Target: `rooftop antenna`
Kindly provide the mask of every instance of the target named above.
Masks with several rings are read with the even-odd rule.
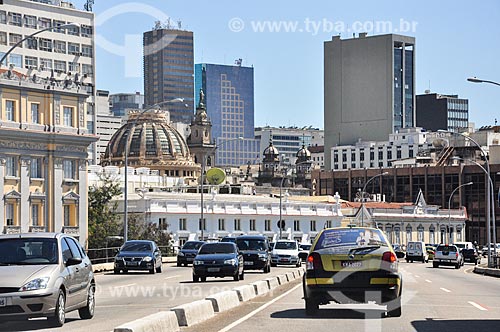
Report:
[[[93,7],[94,1],[95,0],[87,0],[85,4],[84,5],[84,9],[87,11],[91,12]]]

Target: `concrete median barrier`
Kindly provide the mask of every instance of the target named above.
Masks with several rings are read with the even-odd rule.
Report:
[[[262,295],[268,292],[269,291],[269,287],[267,281],[261,280],[262,281],[258,281],[251,284],[254,287],[256,295]]]
[[[279,285],[279,283],[277,277],[271,277],[264,280],[267,282],[269,290],[272,290],[278,287]]]
[[[294,274],[292,272],[288,272],[287,271],[286,276],[288,280],[288,282],[290,282],[296,279]]]
[[[240,302],[237,291],[231,290],[233,291],[226,291],[218,293],[213,294],[207,297],[205,300],[211,301],[215,313],[226,311],[238,306]]]
[[[276,277],[279,283],[279,285],[283,285],[288,282],[288,280],[286,276],[287,275],[279,275]]]
[[[198,323],[202,322],[211,318],[215,315],[214,309],[211,301],[205,300],[201,300],[182,305],[171,309],[176,314],[179,326],[191,326]]]
[[[171,311],[162,311],[125,324],[115,328],[113,332],[176,332],[180,331],[177,317],[175,313]]]
[[[237,294],[240,302],[243,302],[248,301],[256,297],[256,294],[255,289],[253,285],[247,285],[243,286],[237,287],[233,289]]]

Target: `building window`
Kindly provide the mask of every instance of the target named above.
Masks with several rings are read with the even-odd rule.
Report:
[[[64,226],[70,226],[71,224],[71,219],[70,206],[68,205],[63,205],[63,210]]]
[[[407,243],[411,241],[412,241],[412,227],[410,226],[409,225],[406,229],[406,239]]]
[[[29,56],[25,56],[25,68],[28,69],[38,69],[38,58],[36,57]]]
[[[13,46],[20,42],[22,39],[23,38],[22,35],[13,33],[9,33],[9,45],[12,46]],[[22,48],[22,44],[20,44],[16,47],[18,47]]]
[[[13,177],[17,177],[17,171],[18,167],[17,158],[18,157],[8,156],[6,158],[6,163],[5,168],[6,166],[6,171],[5,175],[8,176]]]
[[[316,231],[316,222],[315,220],[311,220],[310,223],[310,231]]]
[[[0,11],[0,23],[2,24],[6,24],[7,22],[7,15],[5,11]]]
[[[73,125],[73,111],[74,111],[73,107],[65,107],[67,106],[63,107],[63,122],[64,126],[72,127]]]
[[[7,45],[7,33],[3,31],[0,31],[0,44],[3,45]]]
[[[39,50],[43,51],[52,52],[52,40],[44,38],[39,38]]]
[[[250,231],[256,231],[256,220],[254,219],[250,219]]]
[[[9,12],[9,24],[11,25],[18,26],[22,26],[22,15],[18,13]]]
[[[82,64],[82,74],[90,76],[93,76],[93,66],[91,65],[86,64]]]
[[[93,56],[93,50],[92,46],[88,45],[82,45],[82,53],[81,55],[83,56],[92,58]]]
[[[265,231],[271,231],[271,220],[267,219],[265,221]]]
[[[201,230],[205,231],[206,229],[206,220],[204,217],[202,221],[201,217],[199,220],[199,230]]]
[[[37,25],[37,18],[34,16],[28,15],[24,15],[24,26],[28,28],[31,28],[36,29]]]
[[[36,103],[31,103],[31,122],[34,123],[39,124],[40,122],[40,104]]]
[[[167,220],[166,218],[159,218],[159,229],[162,230],[167,230],[168,227]]]
[[[300,220],[294,220],[294,231],[300,231]]]
[[[64,160],[63,163],[63,171],[64,179],[76,179],[76,162],[73,160]]]
[[[78,26],[70,26],[66,28],[67,32],[68,35],[79,36],[80,32],[80,30]]]
[[[38,223],[40,222],[39,217],[40,205],[38,204],[32,204],[31,207],[31,225],[33,226],[37,226],[41,225]]]
[[[14,215],[15,207],[13,203],[7,203],[6,205],[6,209],[5,213],[6,217],[6,225],[9,226],[14,226]]]
[[[53,25],[55,28],[53,30],[54,32],[61,33],[65,34],[66,32],[64,28],[60,28],[60,26],[65,25],[65,22],[63,21],[55,20],[53,21]]]
[[[435,241],[435,230],[433,227],[429,229],[429,243],[433,244],[437,243]]]
[[[185,231],[186,229],[187,231],[187,222],[186,218],[180,218],[179,221],[179,230]]]
[[[6,100],[6,107],[5,112],[6,120],[9,121],[15,121],[15,101],[10,100]]]
[[[93,33],[93,30],[91,26],[85,25],[81,25],[81,36],[84,37],[91,37]]]
[[[420,225],[417,229],[417,240],[420,241],[424,241],[424,227]]]
[[[69,62],[68,65],[69,72],[78,73],[80,72],[80,64],[76,62]]]
[[[54,52],[57,53],[66,54],[66,42],[57,40],[54,40]]]
[[[332,226],[332,221],[331,220],[327,220],[325,224],[325,228],[331,228]]]
[[[225,219],[218,219],[218,230],[220,231],[224,231],[225,229]]]
[[[62,73],[66,72],[66,62],[64,61],[54,60],[54,69],[56,72],[60,72]]]
[[[31,159],[30,168],[30,177],[33,178],[37,178],[39,179],[43,177],[42,174],[42,159],[40,158],[33,158]]]
[[[38,22],[40,29],[47,28],[51,27],[52,26],[51,19],[42,17],[39,17],[38,20]]]
[[[53,68],[52,64],[52,60],[50,59],[44,58],[40,58],[40,70],[45,71],[49,71]]]
[[[80,45],[75,43],[68,43],[68,54],[73,55],[75,55],[80,56]]]
[[[241,231],[241,220],[239,219],[234,219],[234,230]]]

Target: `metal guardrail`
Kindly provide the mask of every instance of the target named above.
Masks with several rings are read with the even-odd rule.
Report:
[[[116,255],[121,247],[109,247],[105,248],[88,249],[87,254],[91,260],[92,264],[97,264],[113,262]],[[175,256],[172,246],[157,246],[159,247],[163,257],[171,256]]]

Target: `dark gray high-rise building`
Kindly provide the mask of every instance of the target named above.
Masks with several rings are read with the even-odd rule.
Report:
[[[433,93],[428,93],[416,96],[416,125],[430,131],[445,130],[455,132],[462,132],[468,129],[468,99],[464,99],[458,98],[458,95],[448,95]]]
[[[334,36],[331,41],[326,41],[324,45],[324,110],[325,132],[325,169],[331,169],[331,148],[338,145],[353,145],[360,139],[364,141],[386,141],[389,135],[402,128],[415,127],[415,38],[406,36],[392,34],[375,36],[369,36],[365,33],[360,33],[358,38],[343,40],[338,36]]]
[[[166,103],[162,108],[167,109],[170,113],[170,120],[173,122],[178,122],[190,124],[194,113],[194,64],[193,41],[193,32],[189,31],[166,28],[159,24],[151,31],[145,32],[143,36],[144,68],[144,80],[145,106],[150,106],[177,98],[184,98],[184,103]]]

